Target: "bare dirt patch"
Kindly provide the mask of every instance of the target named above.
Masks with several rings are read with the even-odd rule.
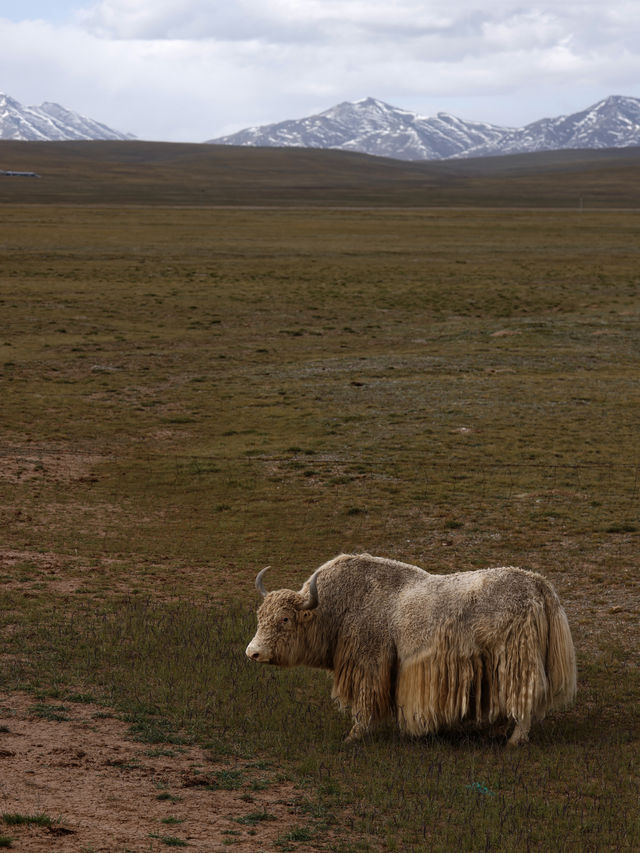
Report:
[[[63,483],[78,482],[91,478],[93,467],[105,458],[95,453],[70,452],[49,446],[45,448],[28,447],[13,447],[5,445],[0,457],[0,479],[11,484],[31,480],[46,480],[50,482]]]
[[[269,849],[303,820],[297,813],[300,793],[288,782],[273,780],[265,790],[253,790],[249,785],[237,790],[217,790],[214,780],[248,772],[248,765],[234,763],[233,767],[213,763],[201,747],[154,747],[131,740],[124,722],[106,715],[99,706],[83,703],[41,704],[26,694],[1,692],[0,697],[0,815],[46,815],[54,822],[49,826],[32,824],[6,825],[0,821],[0,835],[12,837],[14,849],[28,853],[50,853],[54,851],[155,851],[184,842],[190,849],[206,851],[236,850],[244,853]],[[295,846],[299,851],[313,849],[304,844]]]
[[[33,590],[45,588],[51,594],[66,596],[75,593],[95,567],[87,567],[76,557],[48,552],[3,548],[0,552],[0,574],[4,591],[21,590],[26,596],[31,595]]]

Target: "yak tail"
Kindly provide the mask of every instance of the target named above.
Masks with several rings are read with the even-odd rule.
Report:
[[[546,605],[548,621],[548,637],[546,661],[546,671],[550,693],[549,700],[549,707],[565,707],[572,703],[576,696],[577,684],[577,675],[575,651],[570,629],[566,614],[555,593],[552,592],[546,596]]]

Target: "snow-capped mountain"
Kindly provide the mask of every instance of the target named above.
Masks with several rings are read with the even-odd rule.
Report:
[[[253,146],[335,148],[409,160],[424,159],[441,159],[461,154],[472,147],[494,143],[504,134],[503,129],[487,124],[464,122],[443,112],[432,118],[425,118],[406,110],[397,108],[372,98],[354,102],[344,102],[321,113],[298,120],[286,121],[266,126],[250,128],[229,136],[211,140],[211,143]]]
[[[0,93],[0,139],[39,141],[72,140],[118,139],[122,140],[135,138],[129,135],[118,132],[98,122],[66,109],[58,104],[46,102],[37,107],[33,106],[24,106],[9,96]]]
[[[640,145],[640,99],[612,96],[579,113],[536,121],[522,128],[502,127],[485,123],[464,121],[446,113],[439,113],[434,117],[424,117],[371,98],[339,104],[321,113],[300,119],[246,129],[232,135],[210,140],[210,143],[248,146],[329,148],[354,151],[406,160],[430,160],[573,148],[601,148]]]
[[[636,146],[640,144],[640,99],[620,96],[611,96],[584,110],[567,116],[541,119],[522,128],[506,132],[495,150],[489,145],[478,146],[467,152],[465,156],[474,156],[566,149],[592,149]]]

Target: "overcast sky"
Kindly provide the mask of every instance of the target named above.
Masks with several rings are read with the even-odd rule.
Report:
[[[530,6],[507,0],[255,0],[0,0],[0,90],[28,106],[52,101],[142,139],[199,142],[252,125],[258,125],[313,114],[342,101],[372,96],[427,116],[444,110],[460,117],[517,127],[542,117],[576,112],[612,93],[640,97],[640,17],[637,0],[546,0]]]

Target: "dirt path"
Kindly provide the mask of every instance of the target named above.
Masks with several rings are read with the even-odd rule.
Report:
[[[52,826],[10,825],[0,820],[0,837],[9,836],[14,850],[43,853],[58,851],[85,853],[164,850],[175,845],[201,851],[238,851],[242,853],[274,849],[274,844],[305,822],[296,807],[297,791],[290,785],[273,781],[263,790],[253,790],[248,783],[237,790],[212,790],[221,779],[243,777],[244,766],[224,767],[213,763],[199,747],[157,749],[130,739],[124,722],[104,715],[103,709],[91,704],[65,703],[61,712],[59,703],[39,703],[28,695],[0,693],[0,815],[45,815],[53,820]],[[296,850],[310,850],[309,846],[296,844]]]

